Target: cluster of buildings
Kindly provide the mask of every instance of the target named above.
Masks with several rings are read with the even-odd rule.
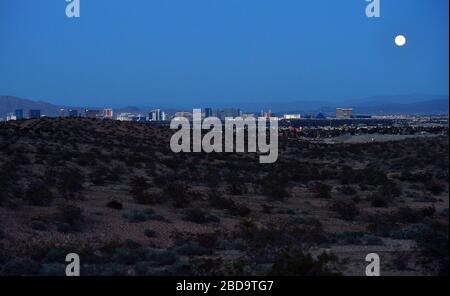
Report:
[[[115,119],[120,121],[155,122],[161,122],[168,121],[175,117],[184,117],[191,120],[194,114],[189,111],[180,111],[169,114],[159,109],[155,109],[146,114],[129,112],[124,112],[115,114],[113,108],[97,109],[89,109],[87,108],[83,110],[71,109],[60,109],[59,117],[66,117],[73,118],[80,117],[104,119]],[[202,117],[216,117],[223,120],[228,117],[234,118],[239,117],[247,118],[250,117],[261,117],[279,120],[317,119],[351,119],[356,118],[358,119],[367,118],[371,116],[359,115],[354,116],[352,108],[336,108],[335,116],[328,116],[322,113],[315,115],[303,115],[296,113],[277,115],[272,114],[271,110],[266,111],[262,110],[260,114],[250,113],[243,113],[239,108],[228,108],[220,109],[204,108],[202,111]],[[6,118],[7,121],[12,120],[32,119],[41,117],[41,110],[29,110],[26,115],[23,109],[18,109],[13,113],[9,113]]]
[[[41,111],[36,109],[30,109],[26,115],[23,109],[16,109],[14,113],[11,113],[7,114],[6,120],[8,121],[13,120],[34,119],[42,117],[41,116]]]

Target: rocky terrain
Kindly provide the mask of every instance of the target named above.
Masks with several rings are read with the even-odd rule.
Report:
[[[0,123],[0,275],[64,275],[65,254],[75,252],[81,256],[81,275],[364,275],[367,253],[380,254],[382,275],[429,275],[448,274],[448,225],[449,221],[448,164],[448,132],[444,136],[369,143],[317,143],[290,138],[280,133],[279,160],[273,164],[260,164],[256,154],[230,153],[198,153],[176,154],[170,150],[169,141],[173,131],[165,127],[152,127],[144,124],[103,120],[47,118],[43,119]]]

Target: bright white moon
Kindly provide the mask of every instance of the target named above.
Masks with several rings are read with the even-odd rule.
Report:
[[[403,35],[399,35],[395,37],[395,44],[400,47],[405,45],[406,43],[406,37]]]

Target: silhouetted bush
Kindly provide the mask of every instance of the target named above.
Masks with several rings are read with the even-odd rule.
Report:
[[[151,229],[146,229],[144,232],[145,236],[149,238],[153,238],[157,237],[157,235],[156,231],[155,231]]]
[[[282,251],[278,256],[274,263],[270,272],[270,276],[331,276],[338,275],[338,273],[332,272],[326,265],[331,262],[336,260],[335,256],[324,253],[320,255],[316,260],[309,254],[305,254],[301,251],[296,251],[291,254],[286,251]]]
[[[189,208],[191,209],[186,209],[183,213],[182,218],[183,220],[190,221],[195,223],[202,224],[210,222],[217,222],[220,220],[217,217],[207,213],[207,212],[198,208]]]
[[[69,204],[58,206],[58,210],[56,214],[56,219],[57,227],[58,231],[65,233],[74,232],[81,232],[82,228],[83,217],[81,208],[75,205]]]
[[[426,182],[425,183],[425,189],[429,191],[434,195],[439,195],[444,192],[445,188],[443,184],[435,180],[430,180]]]
[[[118,210],[122,210],[123,206],[123,204],[122,203],[115,200],[114,200],[107,202],[107,207]]]
[[[53,199],[53,194],[50,190],[50,189],[47,185],[40,181],[33,181],[28,187],[26,191],[25,190],[25,194],[24,198],[32,205],[37,206],[49,206],[51,203]]]
[[[288,184],[287,179],[273,173],[268,175],[261,180],[262,186],[262,193],[268,197],[272,199],[278,200],[283,199],[289,197],[289,193],[287,190],[287,186]]]
[[[331,197],[331,191],[332,187],[326,184],[322,183],[316,183],[313,189],[313,192],[315,192],[315,197],[317,198],[326,199],[330,199]]]
[[[224,209],[228,211],[231,215],[246,216],[250,214],[251,210],[246,206],[245,205],[236,203],[233,199],[220,196],[217,192],[213,191],[208,196],[209,205],[217,209]]]
[[[153,209],[147,208],[148,209],[140,210],[130,210],[124,213],[123,216],[125,218],[130,222],[132,223],[136,223],[148,221],[153,220],[162,221],[166,221],[166,219],[160,215],[156,214]]]
[[[354,220],[358,216],[360,211],[359,210],[353,201],[349,201],[337,200],[332,203],[331,208],[334,211],[339,215],[339,217],[345,220]]]
[[[68,168],[60,172],[58,186],[59,191],[63,193],[71,193],[80,191],[82,189],[84,181],[84,176],[80,169],[73,168]]]

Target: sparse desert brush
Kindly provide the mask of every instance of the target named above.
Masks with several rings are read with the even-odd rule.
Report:
[[[270,174],[265,177],[261,180],[262,193],[271,199],[277,200],[281,200],[286,198],[289,197],[289,193],[287,189],[288,183],[287,179],[283,178],[282,176],[273,174]]]
[[[54,198],[53,192],[51,191],[49,186],[43,182],[39,180],[33,180],[28,186],[25,192],[24,197],[25,200],[32,205],[37,206],[49,206],[52,202]]]
[[[154,220],[161,221],[167,221],[164,217],[158,214],[156,214],[154,210],[150,208],[145,208],[147,209],[139,210],[135,209],[127,211],[123,214],[123,217],[127,219],[130,223],[137,223]]]
[[[150,205],[155,205],[163,203],[166,199],[161,193],[157,192],[152,192],[142,191],[144,192],[139,192],[134,194],[133,197],[134,201],[139,204]]]
[[[426,181],[424,185],[426,190],[430,191],[433,195],[439,195],[445,191],[445,187],[444,184],[434,179],[432,179],[427,181]]]
[[[112,200],[107,203],[107,207],[118,210],[122,210],[123,206],[124,205],[120,202],[115,200]]]
[[[333,255],[323,253],[316,258],[312,257],[310,254],[306,254],[301,251],[292,251],[294,252],[283,251],[278,256],[274,263],[270,272],[270,276],[335,276],[339,274],[330,270],[328,266],[329,263],[335,261],[337,258]]]
[[[188,221],[200,224],[203,224],[211,222],[219,222],[219,218],[211,214],[210,214],[203,210],[198,208],[191,208],[184,210],[182,214],[182,219]]]
[[[185,183],[181,182],[175,182],[169,185],[166,185],[163,191],[167,199],[172,200],[174,207],[178,208],[182,208],[188,206],[191,202],[193,198],[194,197],[190,194],[188,186]]]
[[[79,169],[75,167],[71,167],[61,171],[59,175],[58,186],[59,191],[62,193],[71,193],[78,192],[83,188],[83,184],[85,179],[83,172]]]
[[[373,207],[381,208],[385,208],[389,206],[394,201],[394,197],[391,195],[386,195],[379,191],[376,191],[371,194],[368,199]]]
[[[355,187],[349,186],[340,186],[342,187],[338,187],[337,190],[342,193],[346,195],[355,195],[357,192],[357,190],[353,188]]]
[[[234,201],[233,199],[224,197],[220,195],[217,191],[213,191],[208,194],[208,201],[210,206],[215,208],[218,209],[222,209],[227,210],[229,214],[233,215],[242,216],[246,216],[250,214],[251,210],[251,209],[246,206],[247,205],[240,204]]]
[[[317,182],[312,189],[315,194],[316,199],[317,198],[324,199],[329,199],[333,196],[331,196],[331,192],[332,186],[328,185],[323,183]]]
[[[360,212],[358,208],[353,200],[336,200],[331,203],[330,208],[330,209],[334,211],[338,214],[341,219],[352,221],[353,220],[358,216]]]
[[[130,193],[133,195],[137,195],[150,188],[150,186],[145,177],[139,176],[135,176],[130,179]]]

